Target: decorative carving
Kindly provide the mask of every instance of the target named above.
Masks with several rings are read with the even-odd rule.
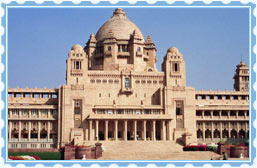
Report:
[[[84,85],[71,85],[71,89],[74,90],[84,90]]]

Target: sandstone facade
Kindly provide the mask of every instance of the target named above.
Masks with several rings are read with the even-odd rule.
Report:
[[[85,145],[92,144],[97,141],[136,141],[170,141],[181,142],[185,144],[217,142],[221,139],[238,142],[243,141],[249,137],[249,67],[241,61],[237,66],[234,78],[234,91],[197,91],[193,88],[186,86],[186,66],[182,55],[176,47],[169,47],[163,60],[161,73],[156,68],[156,48],[150,36],[145,40],[139,28],[131,21],[127,17],[123,9],[118,8],[114,11],[113,15],[98,31],[96,35],[91,34],[85,47],[74,45],[69,52],[66,62],[66,84],[56,89],[8,88],[8,148],[60,148],[70,143],[77,145]]]

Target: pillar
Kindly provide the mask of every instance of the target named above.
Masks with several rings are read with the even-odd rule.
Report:
[[[115,120],[115,125],[114,138],[117,142],[118,139],[118,120]]]
[[[230,122],[228,122],[228,138],[231,138],[231,133]]]
[[[211,122],[211,139],[213,142],[214,136],[213,130],[214,132],[213,126],[213,122]]]
[[[38,141],[40,141],[40,136],[41,128],[41,124],[39,120],[38,123]]]
[[[50,138],[50,130],[51,132],[50,127],[50,121],[48,121],[47,124],[47,139],[49,142]]]
[[[219,119],[221,119],[221,115],[222,111],[220,109],[219,114]]]
[[[172,141],[172,137],[171,134],[172,136],[171,131],[171,122],[172,121],[168,120],[167,127],[167,133],[168,135],[167,136],[169,141]]]
[[[204,118],[204,111],[202,109],[202,113],[200,114],[202,114],[202,118]]]
[[[228,117],[227,115],[228,119],[230,119],[230,110],[228,110],[227,113]]]
[[[31,137],[31,121],[29,121],[28,124],[29,124],[28,127],[28,141],[30,141]]]
[[[237,138],[242,138],[240,137],[239,136],[239,130],[240,130],[239,126],[239,122],[236,122],[237,130],[236,129],[237,133]]]
[[[203,122],[203,139],[205,142],[205,122]]]
[[[154,119],[152,122],[152,128],[153,126],[152,133],[152,137],[153,135],[152,140],[155,141],[156,139],[156,121]]]
[[[92,141],[93,139],[92,135],[93,136],[92,132],[93,134],[92,129],[93,131],[92,126],[92,120],[89,120],[89,140]]]
[[[213,109],[212,111],[211,109],[210,114],[211,120],[213,117]]]
[[[108,120],[105,120],[105,140],[108,141]]]
[[[161,140],[165,141],[166,139],[166,127],[165,123],[166,123],[164,119],[163,121],[161,121],[162,126],[161,124],[162,131],[161,129],[162,132],[161,133]]]
[[[236,111],[236,119],[238,119],[238,115],[239,111]]]
[[[11,134],[12,136],[12,121],[9,121],[9,130],[8,135],[9,133],[9,139],[8,140],[12,139]]]
[[[50,109],[48,109],[47,112],[47,118],[50,118]]]
[[[20,142],[21,139],[21,121],[19,121],[19,125],[18,134],[18,138]]]
[[[247,111],[244,111],[244,117],[246,120],[247,115]]]
[[[146,140],[146,120],[144,120],[143,123],[143,137],[142,137],[145,142]]]
[[[134,123],[134,141],[138,140],[137,139],[137,120],[135,120]]]
[[[222,136],[222,130],[223,132],[222,127],[222,122],[219,123],[220,125],[219,124],[220,128],[220,139],[224,138]]]
[[[96,134],[95,132],[96,137],[96,141],[100,140],[99,139],[99,121],[97,120],[95,121],[96,127]]]
[[[127,120],[125,120],[124,123],[124,140],[127,141]]]

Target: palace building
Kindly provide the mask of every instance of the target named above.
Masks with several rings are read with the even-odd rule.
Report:
[[[148,34],[146,40],[139,28],[131,21],[127,17],[123,9],[117,8],[110,19],[102,25],[95,35],[91,34],[84,48],[78,44],[73,46],[69,52],[66,62],[66,83],[57,89],[37,88],[8,88],[8,148],[60,148],[69,143],[76,145],[91,144],[97,141],[140,141],[166,141],[183,142],[184,144],[217,142],[221,139],[227,141],[238,142],[245,141],[249,136],[249,67],[242,60],[236,67],[234,78],[234,91],[211,91],[196,90],[192,87],[186,86],[186,65],[183,56],[177,48],[170,47],[163,59],[160,73],[156,67],[157,58],[155,45]]]

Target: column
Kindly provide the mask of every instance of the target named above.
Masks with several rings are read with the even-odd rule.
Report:
[[[211,109],[210,114],[212,116],[210,116],[212,120],[213,116],[213,111]]]
[[[31,118],[31,109],[28,110],[29,114],[29,118]]]
[[[21,118],[21,110],[20,109],[16,109],[18,110],[18,117]]]
[[[221,115],[222,111],[220,109],[219,114],[219,119],[221,119]]]
[[[105,120],[105,140],[108,141],[108,120]]]
[[[227,113],[228,117],[227,115],[227,118],[230,119],[230,110],[228,110]]]
[[[203,139],[205,142],[205,122],[203,122]]]
[[[240,130],[239,126],[239,122],[236,122],[237,130],[236,129],[237,133],[237,138],[242,138],[240,137],[239,136],[239,130]]]
[[[47,114],[47,118],[50,118],[50,109],[48,109]]]
[[[144,120],[143,123],[143,140],[146,141],[146,120]]]
[[[222,139],[222,123],[221,121],[219,127],[220,125],[220,139]]]
[[[172,140],[171,134],[172,136],[171,131],[171,122],[172,121],[168,120],[167,127],[167,136],[169,141],[173,141]]]
[[[9,109],[9,117],[12,118],[12,111],[13,110]]]
[[[214,132],[213,127],[213,122],[211,122],[211,139],[213,142],[214,136],[213,130]]]
[[[18,134],[18,138],[20,142],[21,139],[21,121],[19,121],[19,125]]]
[[[29,121],[28,124],[28,141],[30,141],[31,137],[31,121]]]
[[[231,133],[230,122],[228,122],[228,138],[231,138]]]
[[[92,132],[93,128],[92,130],[92,120],[89,120],[89,140],[92,141],[93,140],[92,135],[93,135]]]
[[[127,120],[125,120],[124,123],[124,141],[127,141]]]
[[[134,123],[134,141],[138,140],[137,139],[137,120],[135,120]]]
[[[9,130],[8,135],[9,133],[9,139],[8,140],[12,139],[11,134],[12,136],[12,121],[9,121]]]
[[[153,141],[157,140],[156,139],[156,124],[155,126],[156,122],[154,119],[152,122],[153,129],[152,130],[153,139],[152,137]]]
[[[162,123],[162,140],[166,141],[166,129],[165,120],[163,120]]]
[[[49,142],[50,138],[50,121],[48,121],[47,124],[47,139]]]
[[[96,134],[95,132],[96,136],[96,141],[100,140],[99,139],[99,121],[97,120],[95,121],[96,127]]]
[[[38,123],[38,141],[40,141],[40,136],[41,128],[41,124],[39,120]]]
[[[118,120],[115,120],[115,125],[114,138],[117,142],[118,139]]]
[[[201,113],[202,111],[202,118],[204,118],[204,111],[202,109]]]
[[[246,120],[247,115],[247,111],[244,111],[244,117]]]
[[[239,111],[236,111],[236,119],[238,119],[238,115]]]

